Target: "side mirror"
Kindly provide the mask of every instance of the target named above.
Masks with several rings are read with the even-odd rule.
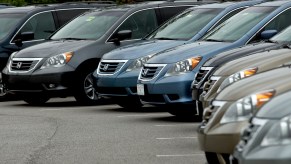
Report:
[[[263,31],[261,34],[261,39],[267,40],[276,35],[278,32],[277,30],[265,30],[267,31]]]
[[[114,43],[119,45],[121,40],[130,39],[132,35],[132,31],[130,30],[122,30],[118,32],[113,36],[115,37],[109,40],[110,41],[114,42]]]
[[[26,41],[33,40],[34,38],[34,32],[24,32],[22,33],[14,40],[15,44],[19,47],[20,47],[24,44],[21,42]]]

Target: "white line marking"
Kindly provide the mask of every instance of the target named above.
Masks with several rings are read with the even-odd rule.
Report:
[[[166,155],[156,155],[156,157],[184,157],[189,156],[190,157],[200,155],[205,155],[201,153],[202,154],[180,154]]]
[[[118,118],[127,117],[139,117],[150,116],[154,116],[165,115],[163,114],[137,114],[135,115],[131,114],[133,115],[123,115],[117,116]]]
[[[81,107],[69,107],[55,108],[41,108],[40,111],[52,111],[65,110],[80,109],[95,109],[99,107],[95,106],[89,107],[83,106]]]
[[[170,138],[155,138],[158,140],[166,140],[179,139],[197,139],[197,137],[172,137]]]
[[[186,126],[184,125],[189,126],[193,126],[197,125],[197,123],[193,123],[189,124],[181,123],[183,124],[170,124],[166,125],[168,124],[162,125],[155,125],[153,126],[160,127],[169,127],[182,126]]]

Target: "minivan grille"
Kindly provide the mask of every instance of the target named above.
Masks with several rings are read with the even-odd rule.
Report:
[[[101,61],[98,69],[98,73],[101,74],[113,74],[119,71],[126,62],[127,61]]]
[[[164,67],[165,66],[161,66],[155,65],[157,66],[144,66],[141,71],[140,75],[140,79],[145,80],[150,80],[156,77],[161,71]]]
[[[14,60],[13,58],[10,64],[10,70],[13,71],[22,72],[26,72],[31,70],[37,65],[40,60],[38,59],[19,59],[15,58]]]
[[[210,72],[210,70],[214,67],[201,67],[195,77],[194,84],[196,84],[196,85],[200,83],[203,79],[207,78],[207,76]]]

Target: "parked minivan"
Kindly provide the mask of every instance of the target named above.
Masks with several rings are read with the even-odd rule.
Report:
[[[73,94],[77,101],[86,104],[94,104],[99,98],[93,86],[91,74],[96,68],[101,57],[107,52],[118,47],[139,41],[172,16],[201,2],[194,2],[178,1],[176,2],[148,2],[114,7],[92,11],[86,13],[73,20],[49,38],[48,42],[36,45],[15,53],[11,57],[6,67],[3,71],[3,80],[10,92],[24,95],[23,99],[30,104],[39,104],[44,103],[52,97],[56,96],[61,97]]]

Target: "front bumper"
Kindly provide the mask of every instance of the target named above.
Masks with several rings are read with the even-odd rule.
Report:
[[[96,88],[100,95],[107,96],[113,96],[111,97],[118,96],[137,96],[137,88],[136,88],[138,77],[140,70],[133,70],[135,71],[121,72],[120,74],[112,75],[102,75],[94,74],[95,78]]]
[[[193,80],[193,78],[195,74],[194,72],[186,73],[182,75],[165,77],[164,75],[167,71],[160,73],[160,77],[147,81],[145,80],[138,80],[138,84],[143,84],[145,89],[145,95],[141,96],[140,95],[140,99],[145,103],[150,104],[196,104],[192,101],[191,90],[191,84]]]
[[[232,154],[234,150],[240,139],[241,130],[247,126],[249,122],[245,121],[242,121],[244,122],[236,122],[232,123],[222,124],[213,128],[206,132],[204,128],[199,128],[198,133],[198,139],[200,146],[201,150],[205,151],[206,152],[213,152],[221,154]]]
[[[48,94],[54,94],[58,95],[61,93],[67,93],[71,91],[73,89],[74,83],[77,80],[73,80],[71,79],[75,77],[74,69],[72,67],[68,66],[63,66],[65,67],[57,68],[51,68],[40,70],[35,70],[31,72],[25,73],[21,73],[9,72],[7,68],[3,69],[2,76],[3,82],[9,91],[9,92],[14,93],[34,93],[45,92]]]

